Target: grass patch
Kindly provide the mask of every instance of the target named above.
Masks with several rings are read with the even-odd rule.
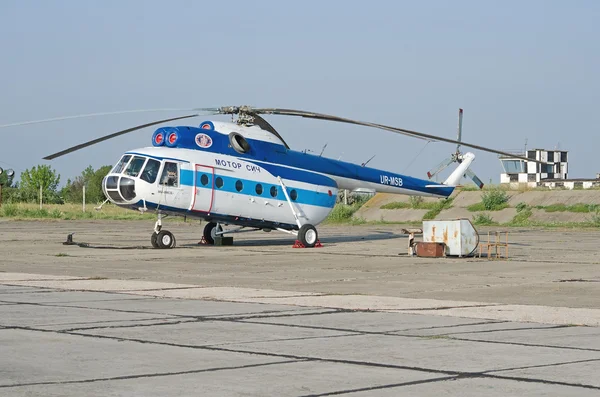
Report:
[[[41,210],[38,204],[21,203],[19,204],[7,204],[0,206],[0,217],[14,219],[55,219],[66,220],[89,219],[126,220],[155,219],[156,216],[151,212],[144,214],[140,212],[119,207],[112,204],[107,204],[99,211],[94,210],[93,206],[89,205],[83,213],[81,205],[71,204],[45,204]]]
[[[453,199],[451,198],[446,198],[430,204],[434,204],[430,210],[423,216],[423,220],[431,220],[435,218],[442,210],[450,208],[452,205]]]
[[[472,205],[466,208],[471,212],[485,211],[498,211],[509,207],[508,203],[509,197],[505,190],[497,188],[483,191],[481,198],[481,202]]]
[[[539,205],[534,207],[537,209],[543,210],[547,212],[562,212],[585,213],[595,213],[600,211],[600,206],[596,204],[591,204],[577,203],[572,205],[568,206],[564,204],[555,204],[544,206]]]
[[[379,208],[388,210],[401,209],[411,208],[411,206],[409,203],[405,202],[392,202],[381,206],[382,207]]]
[[[324,223],[337,224],[343,223],[354,224],[362,224],[366,222],[361,219],[354,218],[353,216],[356,211],[362,206],[363,202],[358,202],[351,205],[346,205],[342,203],[337,203]]]
[[[532,213],[531,209],[527,208],[518,212],[508,224],[508,225],[513,226],[529,226],[532,224],[529,220],[530,216],[531,218]]]
[[[473,216],[473,224],[476,225],[483,226],[487,226],[498,225],[498,223],[494,221],[493,220],[488,214],[482,213],[481,214],[477,214]]]
[[[54,256],[59,257],[68,257],[71,256],[65,253],[59,253]]]
[[[542,207],[546,212],[563,212],[567,210],[567,206],[563,204],[553,204],[548,206]]]
[[[413,200],[409,203],[405,202],[392,202],[381,206],[380,208],[388,210],[401,209],[421,209],[430,210],[435,209],[439,206],[438,202],[428,202]],[[414,197],[419,197],[417,196],[411,196],[411,200]]]
[[[483,202],[481,202],[469,206],[468,205],[467,210],[472,212],[489,211],[499,211],[506,208],[510,208],[509,207],[508,203],[504,203],[492,206],[491,208],[487,208]]]

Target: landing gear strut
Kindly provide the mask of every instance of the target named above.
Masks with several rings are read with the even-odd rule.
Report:
[[[151,243],[154,248],[165,249],[170,249],[176,246],[176,241],[174,235],[170,232],[166,230],[162,230],[162,219],[163,215],[159,213],[157,221],[155,224],[154,231],[151,236]]]

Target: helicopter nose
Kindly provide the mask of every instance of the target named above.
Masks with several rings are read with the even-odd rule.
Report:
[[[136,196],[135,187],[135,180],[124,176],[116,175],[107,175],[103,181],[103,189],[106,196],[110,201],[116,204],[122,204],[134,200]]]

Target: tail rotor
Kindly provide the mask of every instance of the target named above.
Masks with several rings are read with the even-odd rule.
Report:
[[[469,167],[475,158],[474,154],[470,152],[464,154],[460,151],[462,139],[462,131],[463,109],[459,109],[457,136],[458,143],[456,148],[456,152],[429,171],[427,173],[428,178],[431,179],[453,163],[460,164],[446,180],[443,184],[454,186],[458,185],[462,177],[470,179],[481,189],[484,185],[483,183]]]

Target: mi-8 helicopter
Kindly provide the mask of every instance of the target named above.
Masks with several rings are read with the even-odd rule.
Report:
[[[164,249],[175,247],[175,239],[172,233],[162,227],[163,216],[176,215],[197,218],[207,221],[203,234],[203,240],[212,245],[218,236],[245,231],[281,231],[295,235],[303,247],[314,247],[319,241],[316,226],[326,219],[336,203],[338,190],[382,192],[444,198],[450,196],[462,177],[471,178],[481,188],[483,184],[469,168],[476,156],[472,153],[459,153],[460,145],[494,153],[508,155],[501,151],[463,142],[461,138],[462,110],[460,114],[458,139],[454,140],[415,131],[306,111],[277,108],[255,108],[247,106],[227,106],[218,108],[187,109],[195,113],[155,121],[123,130],[64,150],[43,158],[49,160],[121,135],[158,124],[210,114],[238,116],[236,122],[203,121],[197,126],[160,127],[152,135],[152,146],[126,151],[103,181],[103,189],[108,201],[120,206],[138,211],[156,210],[157,218],[151,238],[152,247]],[[421,139],[458,144],[457,152],[438,169],[456,161],[459,165],[442,184],[401,174],[292,150],[279,133],[261,116],[266,114],[294,116],[353,124],[380,129]],[[0,127],[99,115],[93,114],[5,125]]]

